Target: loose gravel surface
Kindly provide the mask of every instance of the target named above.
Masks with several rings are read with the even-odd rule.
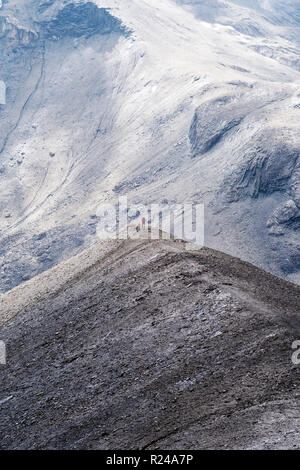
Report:
[[[0,337],[7,345],[7,364],[0,366],[1,379],[0,400],[0,448],[6,449],[263,449],[300,448],[300,367],[292,363],[292,343],[300,337],[300,287],[278,279],[242,261],[212,250],[187,251],[185,243],[178,241],[157,241],[129,240],[100,243],[70,260],[0,296]]]

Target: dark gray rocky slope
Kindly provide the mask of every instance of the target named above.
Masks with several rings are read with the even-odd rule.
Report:
[[[116,204],[120,195],[128,196],[130,204],[149,204],[167,201],[169,205],[189,203],[205,204],[206,245],[248,261],[274,274],[300,284],[299,212],[300,208],[300,162],[299,116],[300,110],[299,1],[271,0],[267,2],[244,0],[105,0],[7,0],[0,3],[0,81],[5,83],[7,91],[6,104],[0,104],[0,292],[4,292],[73,256],[96,241],[94,216],[102,202]]]
[[[292,342],[300,336],[299,301],[300,287],[276,278],[242,261],[209,249],[192,252],[186,251],[183,242],[130,240],[125,242],[107,242],[97,245],[51,270],[25,283],[0,297],[0,338],[7,343],[7,365],[1,367],[0,414],[0,448],[7,449],[256,449],[299,448],[300,369],[291,362]]]

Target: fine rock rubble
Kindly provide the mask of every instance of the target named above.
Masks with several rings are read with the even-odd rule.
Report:
[[[300,368],[292,363],[292,344],[300,335],[299,310],[299,287],[270,275],[247,263],[207,248],[194,252],[187,251],[183,242],[162,240],[152,241],[138,239],[100,243],[0,297],[0,338],[7,344],[7,366],[1,366],[0,419],[0,448],[5,449],[216,449],[299,449],[299,402]]]
[[[7,91],[6,104],[0,104],[0,264],[0,291],[4,292],[76,254],[96,241],[96,220],[92,218],[102,203],[117,203],[120,195],[129,197],[129,203],[205,204],[206,245],[241,258],[284,278],[299,283],[299,212],[299,153],[300,74],[299,57],[299,2],[275,0],[264,2],[229,0],[131,0],[83,1],[71,0],[6,0],[0,8],[0,80],[5,83]],[[287,207],[294,207],[289,219],[281,222],[276,215]]]

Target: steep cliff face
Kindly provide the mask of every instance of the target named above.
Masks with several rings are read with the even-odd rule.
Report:
[[[261,226],[265,228],[265,234],[259,236],[268,240],[277,256],[277,264],[285,275],[298,272],[300,247],[297,238],[300,217],[299,190],[300,143],[298,130],[299,110],[297,103],[299,97],[292,96],[289,87],[279,87],[275,84],[267,90],[257,86],[248,88],[243,85],[236,86],[234,92],[221,95],[216,99],[204,101],[196,110],[189,134],[191,145],[192,157],[198,159],[210,156],[213,163],[216,157],[232,166],[223,181],[217,202],[221,207],[224,200],[223,210],[227,204],[247,204],[257,206],[255,218],[261,221]],[[275,207],[266,202],[273,199]],[[272,242],[273,237],[276,241]]]
[[[165,201],[171,204],[189,202],[204,203],[206,207],[206,244],[246,259],[276,274],[299,282],[298,214],[295,210],[287,221],[280,223],[276,214],[285,204],[299,206],[299,88],[300,78],[296,26],[289,23],[293,5],[261,8],[257,2],[210,1],[176,2],[172,0],[92,1],[7,0],[0,11],[1,38],[0,59],[0,78],[7,86],[7,103],[0,106],[0,255],[1,259],[0,290],[7,290],[88,246],[96,241],[97,207],[104,202],[117,203],[118,195],[127,195],[130,202],[147,204]]]
[[[218,0],[211,2],[208,0],[175,0],[180,4],[192,10],[205,21],[221,22],[224,24],[230,24],[239,31],[255,36],[258,35],[265,35],[265,31],[271,31],[271,26],[274,25],[290,27],[299,27],[300,21],[300,4],[299,0],[290,0],[286,1],[278,0],[270,0],[266,1],[254,0],[233,0],[229,1],[223,0]]]

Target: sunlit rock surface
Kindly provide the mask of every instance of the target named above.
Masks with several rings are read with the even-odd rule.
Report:
[[[127,195],[130,202],[147,204],[164,201],[170,204],[190,202],[206,204],[206,244],[249,261],[273,273],[299,283],[299,212],[300,203],[299,118],[300,114],[299,29],[299,2],[206,1],[144,0],[71,1],[6,0],[0,10],[0,78],[7,86],[6,104],[0,104],[0,255],[1,259],[0,290],[6,291],[96,242],[97,207],[104,202],[117,203],[119,195]],[[283,223],[279,223],[276,216],[287,204],[294,208],[293,216]]]
[[[1,367],[0,412],[0,449],[100,449],[104,450],[171,449],[175,450],[216,449],[299,449],[299,357],[299,351],[291,347],[299,337],[299,303],[300,287],[270,275],[249,264],[212,250],[187,251],[182,241],[133,239],[100,243],[35,278],[0,296],[0,338],[7,343],[7,365]]]

